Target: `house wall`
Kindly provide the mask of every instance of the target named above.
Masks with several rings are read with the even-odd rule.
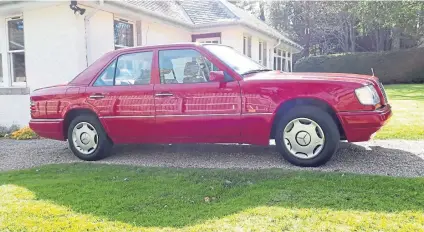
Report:
[[[275,39],[265,35],[246,27],[242,27],[243,29],[243,35],[247,35],[252,37],[252,59],[259,61],[259,41],[266,42],[267,46],[267,65],[265,65],[269,68],[273,68],[273,47],[279,42]]]
[[[240,52],[243,52],[243,31],[241,27],[239,26],[228,26],[224,27],[217,27],[202,29],[197,30],[191,33],[194,34],[199,34],[216,33],[220,32],[221,34],[221,43],[232,47]]]
[[[27,83],[31,91],[37,88],[64,83],[69,81],[85,68],[86,64],[86,58],[84,32],[84,17],[79,15],[74,15],[67,3],[55,6],[26,11],[23,12],[24,24],[25,46],[26,69]]]
[[[27,125],[30,119],[30,104],[29,95],[0,95],[0,125],[5,126],[10,126],[13,124],[24,126],[22,125]]]
[[[106,53],[106,52],[114,50],[114,27],[113,29],[114,16],[112,13],[100,10],[90,9],[90,11],[91,15],[86,16],[85,24],[87,25],[87,29],[85,32],[88,39],[87,54],[88,63],[89,65]]]
[[[259,41],[263,41],[267,42],[267,67],[271,69],[273,69],[274,62],[274,47],[278,49],[281,49],[292,54],[294,50],[293,49],[292,47],[282,42],[278,45],[278,40],[265,35],[246,27],[243,27],[243,34],[246,35],[252,36],[252,58],[257,61],[259,60]],[[292,55],[289,56],[291,57],[286,57],[286,59],[291,61],[291,66],[293,65],[292,62]],[[286,62],[283,66],[287,70],[288,63],[286,60]]]
[[[23,85],[17,86],[18,85],[4,83],[2,91],[0,91],[0,125],[4,125],[8,126],[12,124],[26,125],[30,119],[29,108],[29,95],[27,90],[17,94],[16,88],[23,88],[27,87],[29,91],[46,86],[64,83],[71,79],[85,67],[85,47],[84,36],[79,36],[84,27],[84,20],[82,16],[74,15],[67,3],[63,3],[39,8],[26,8],[19,14],[7,15],[4,17],[22,15],[24,22],[25,60],[27,82]],[[1,18],[0,34],[1,40],[1,48],[3,60],[2,64],[4,76],[8,77],[9,63],[7,51],[8,41],[6,33],[7,29],[5,21],[5,18]],[[12,89],[13,94],[6,93]],[[8,90],[3,88],[8,86]]]
[[[185,42],[191,42],[191,32],[188,31],[181,28],[169,26],[164,23],[156,22],[153,20],[146,18],[141,18],[141,29],[142,45],[152,45],[172,43]]]

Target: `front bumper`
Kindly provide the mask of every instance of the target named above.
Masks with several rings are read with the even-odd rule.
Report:
[[[30,128],[40,136],[46,138],[58,140],[65,140],[64,134],[63,131],[63,119],[31,119],[29,123]]]
[[[392,115],[391,106],[388,104],[382,108],[374,111],[347,112],[340,112],[339,115],[346,137],[349,142],[355,142],[368,141],[374,133],[378,131],[381,127],[385,125]]]

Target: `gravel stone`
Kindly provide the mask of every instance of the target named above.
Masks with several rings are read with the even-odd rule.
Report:
[[[267,147],[248,145],[222,144],[165,145],[122,145],[114,147],[111,155],[102,160],[96,162],[110,164],[122,164],[144,166],[195,168],[241,168],[254,169],[277,168],[297,170],[316,170],[330,172],[340,172],[392,176],[415,177],[424,177],[424,141],[392,140],[376,140],[374,141],[353,144],[342,142],[338,151],[326,165],[314,168],[304,168],[293,166],[282,158],[272,144]],[[46,164],[83,162],[73,155],[66,142],[45,139],[22,141],[6,139],[0,139],[0,171],[30,168]]]

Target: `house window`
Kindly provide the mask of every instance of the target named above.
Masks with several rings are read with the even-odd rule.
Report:
[[[243,41],[243,54],[249,56],[247,57],[251,57],[251,47],[252,37],[250,36],[244,36]]]
[[[126,20],[120,19],[115,19],[114,22],[114,36],[115,50],[118,49],[128,47],[133,47],[134,45],[134,24]]]
[[[3,83],[3,74],[2,59],[2,55],[0,52],[0,87]]]
[[[262,63],[262,54],[263,56],[262,52],[263,44],[262,42],[259,42],[259,52],[258,50],[259,54],[259,63]]]
[[[266,67],[268,66],[267,61],[267,44],[266,42],[260,41],[259,44],[259,63],[264,65]]]
[[[9,72],[12,79],[12,83],[19,83],[26,82],[25,57],[24,31],[24,26],[22,17],[15,17],[7,20],[8,45]]]
[[[208,38],[198,38],[197,37],[196,42],[201,43],[216,44],[220,44],[221,42],[221,38],[219,37],[212,37]]]
[[[286,56],[285,58],[286,52],[280,49],[274,49],[274,70],[287,71],[285,67],[286,63]]]
[[[247,55],[247,38],[245,35],[243,38],[243,54],[246,55]]]
[[[281,57],[277,57],[277,70],[279,70],[283,71],[281,64]]]
[[[288,52],[287,54],[288,66],[288,71],[291,72],[292,72],[292,56],[291,58],[292,54]]]

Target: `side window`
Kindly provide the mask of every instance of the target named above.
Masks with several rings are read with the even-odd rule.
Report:
[[[115,70],[116,64],[116,60],[114,60],[100,75],[94,83],[93,86],[113,86],[113,82]]]
[[[183,83],[203,83],[209,81],[209,77],[210,71],[218,71],[220,70],[198,52],[194,50],[190,49],[182,49],[180,50],[165,50],[159,51],[159,58],[160,78],[162,84]]]
[[[107,68],[104,71],[98,78],[94,84],[94,86],[131,85],[145,85],[150,84],[151,76],[151,68],[152,62],[153,52],[140,52],[142,53],[137,53],[122,55]]]

